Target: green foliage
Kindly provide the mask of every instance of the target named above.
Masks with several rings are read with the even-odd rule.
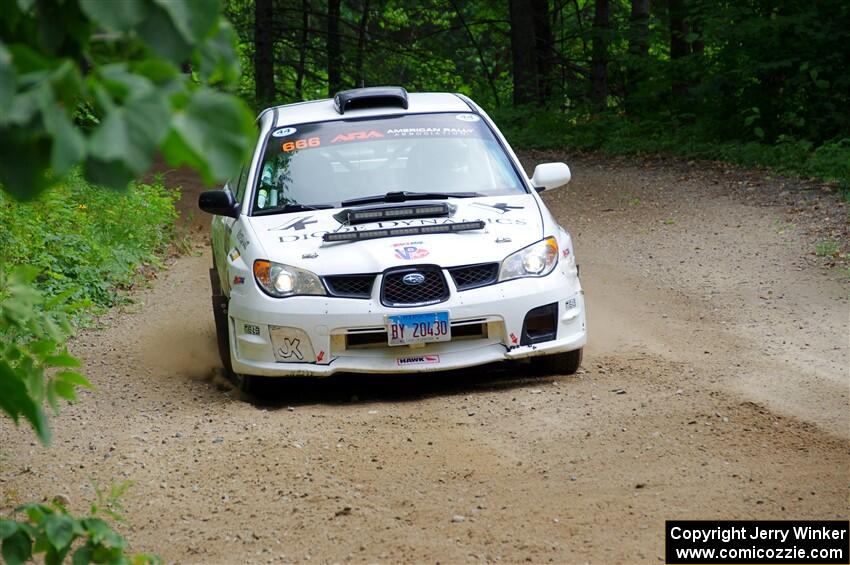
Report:
[[[69,354],[63,344],[72,331],[71,320],[94,307],[110,307],[119,297],[118,288],[130,285],[141,276],[138,270],[140,264],[157,262],[156,253],[162,251],[173,235],[176,193],[165,189],[160,182],[149,184],[135,183],[122,193],[91,186],[73,171],[63,183],[35,200],[23,203],[11,201],[0,192],[0,261],[10,272],[0,274],[0,409],[17,421],[22,418],[29,422],[43,443],[49,442],[50,432],[42,406],[46,403],[56,410],[61,399],[74,401],[76,387],[91,387],[76,370],[80,362]]]
[[[847,180],[847,138],[850,126],[850,3],[846,1],[764,0],[690,0],[680,2],[685,53],[672,57],[670,2],[651,2],[645,27],[636,28],[630,0],[609,0],[611,29],[593,28],[595,2],[543,2],[543,17],[536,17],[533,78],[545,110],[511,112],[499,109],[512,95],[514,66],[508,1],[389,0],[381,2],[343,1],[341,15],[342,75],[345,86],[401,84],[412,90],[458,91],[470,95],[501,120],[518,122],[512,141],[518,146],[569,145],[632,153],[658,151],[751,164],[762,164],[801,175]],[[280,103],[325,97],[327,85],[326,4],[315,0],[298,3],[270,0],[278,17],[262,24],[271,28],[274,42],[274,74]],[[251,0],[227,0],[227,13],[240,37],[239,54],[247,71],[238,91],[253,102],[254,4]],[[593,116],[589,100],[594,38],[607,39],[607,114]],[[515,3],[537,15],[538,2]]]
[[[130,484],[126,483],[113,488],[108,499],[98,490],[98,503],[92,505],[88,516],[81,518],[71,515],[66,508],[57,501],[49,505],[32,503],[19,506],[15,512],[26,514],[25,520],[0,519],[0,538],[2,545],[0,552],[4,561],[10,565],[17,565],[28,561],[39,554],[44,554],[45,564],[57,564],[62,562],[70,555],[72,564],[79,565],[94,563],[123,564],[151,564],[161,562],[157,557],[143,554],[127,555],[127,541],[100,516],[105,515],[122,522],[121,516],[113,510],[118,498]]]
[[[239,73],[233,42],[235,36],[228,22],[220,18],[219,0],[123,0],[117,3],[98,0],[0,0],[0,155],[0,186],[20,199],[34,198],[45,188],[62,180],[76,166],[81,164],[89,181],[120,189],[148,169],[158,148],[172,165],[187,163],[200,171],[208,183],[226,177],[246,156],[254,143],[252,116],[244,103],[232,96],[215,91],[197,81],[224,86],[236,84]],[[193,73],[181,72],[187,63]]]
[[[556,111],[531,107],[513,109],[503,109],[492,114],[512,144],[519,147],[546,149],[568,147],[585,150],[597,150],[612,154],[637,154],[660,153],[709,160],[717,160],[749,166],[764,166],[783,173],[838,182],[840,187],[850,186],[850,138],[835,138],[816,148],[813,143],[784,136],[774,143],[741,140],[719,141],[698,124],[689,124],[673,120],[631,119],[615,114],[591,115],[577,112],[564,114]]]
[[[840,252],[840,243],[835,240],[831,239],[819,242],[816,246],[816,255],[820,257],[832,257],[837,256]]]
[[[97,307],[110,307],[120,298],[117,289],[130,286],[139,278],[138,265],[157,264],[157,255],[172,238],[176,214],[174,203],[178,195],[175,191],[165,189],[159,180],[151,184],[134,183],[125,191],[120,193],[88,184],[78,172],[72,172],[62,183],[32,202],[16,202],[0,193],[0,223],[5,227],[0,233],[0,261],[9,265],[28,264],[39,270],[38,287],[47,294],[53,296],[69,292],[71,300],[88,302]]]
[[[71,331],[68,316],[73,307],[66,304],[66,293],[47,299],[32,286],[38,272],[38,268],[18,266],[7,276],[0,272],[0,336],[2,340],[0,347],[0,409],[18,423],[20,417],[26,418],[44,444],[49,443],[50,433],[47,419],[41,407],[45,401],[56,411],[60,398],[71,402],[76,399],[75,387],[91,388],[90,383],[75,370],[81,363],[64,348],[64,341]]]

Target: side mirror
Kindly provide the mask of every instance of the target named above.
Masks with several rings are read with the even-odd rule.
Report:
[[[547,191],[566,184],[571,180],[571,173],[569,167],[564,163],[559,162],[555,163],[546,163],[537,165],[531,179],[532,184],[538,192]]]
[[[240,207],[232,194],[229,190],[212,190],[202,192],[199,196],[198,204],[201,210],[207,213],[235,218],[239,215]]]

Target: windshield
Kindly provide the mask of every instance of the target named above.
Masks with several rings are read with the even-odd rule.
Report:
[[[365,120],[343,120],[277,128],[270,133],[257,186],[253,198],[253,213],[264,214],[302,210],[308,207],[338,207],[341,202],[394,193],[429,193],[461,197],[477,193],[484,197],[522,193],[526,191],[503,149],[480,117],[474,114],[440,113],[407,115]]]

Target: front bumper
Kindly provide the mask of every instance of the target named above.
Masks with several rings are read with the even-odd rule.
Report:
[[[547,277],[518,279],[488,286],[459,292],[452,286],[450,300],[436,305],[418,308],[393,308],[382,305],[376,294],[370,300],[312,296],[299,296],[275,300],[258,292],[232,296],[229,308],[230,345],[233,370],[241,374],[275,377],[298,376],[324,377],[339,372],[370,373],[399,373],[448,370],[569,351],[583,347],[586,342],[586,324],[584,295],[574,269],[567,272],[557,269]],[[452,341],[413,346],[387,346],[386,337],[386,315],[418,313],[449,310],[453,337]],[[553,339],[522,346],[523,321],[530,310],[553,303],[558,305]]]

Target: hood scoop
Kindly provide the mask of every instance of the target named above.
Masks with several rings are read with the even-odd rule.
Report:
[[[386,206],[343,210],[333,216],[341,225],[355,225],[383,221],[407,219],[448,217],[454,213],[454,207],[446,203],[436,204],[414,204],[398,206]]]

